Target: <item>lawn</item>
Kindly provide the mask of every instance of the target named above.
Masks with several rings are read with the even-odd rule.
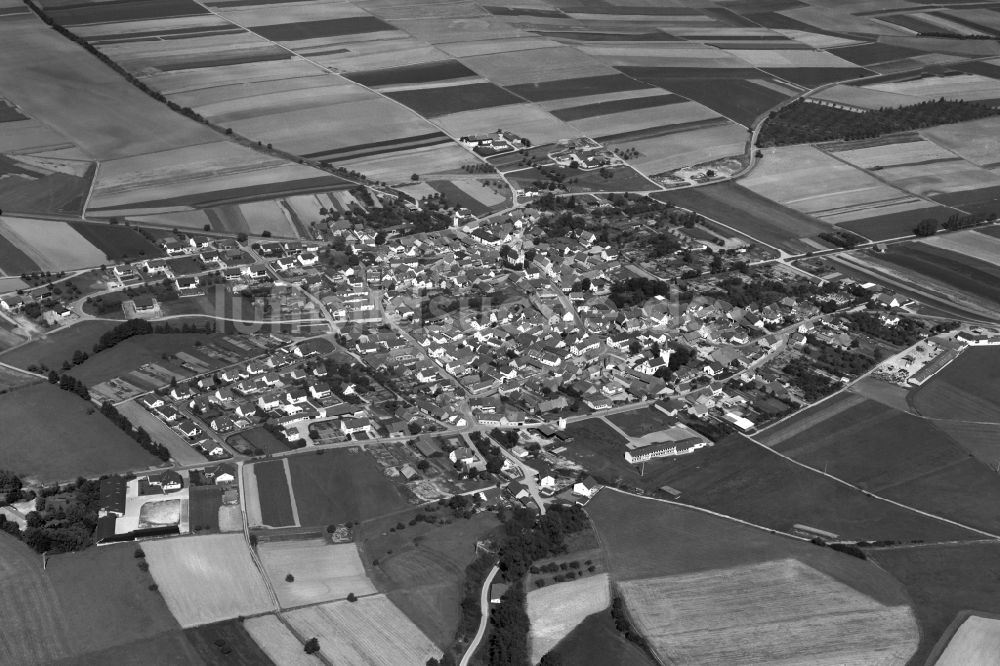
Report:
[[[459,621],[465,568],[474,559],[476,540],[483,539],[500,525],[493,513],[480,513],[470,519],[454,518],[446,525],[419,522],[412,526],[408,525],[411,516],[423,510],[415,509],[405,514],[364,522],[355,536],[369,574],[379,591],[383,592],[437,645],[444,650],[453,640]],[[395,530],[395,525],[400,522],[407,526],[402,530]],[[434,515],[444,516],[446,509],[439,509]]]
[[[371,456],[342,449],[288,456],[287,461],[290,468],[295,499],[302,526],[317,526],[350,521],[359,522],[394,512],[407,507],[408,503],[399,487],[387,478]]]
[[[160,595],[146,589],[153,582],[149,574],[141,572],[133,555],[134,545],[115,545],[55,556],[49,559],[46,571],[42,571],[39,556],[9,535],[0,534],[0,585],[6,591],[0,602],[0,612],[4,618],[4,630],[0,634],[0,662],[14,664],[61,662],[75,664],[113,663],[198,663]],[[154,644],[170,648],[175,661],[142,659],[158,656],[146,647]]]
[[[868,555],[902,583],[913,602],[922,633],[919,648],[910,663],[921,664],[959,612],[969,610],[980,613],[1000,613],[1000,542],[955,545],[923,546],[914,548],[870,550]]]
[[[258,495],[260,499],[261,515],[263,524],[272,527],[285,527],[295,525],[294,515],[292,509],[284,459],[265,462],[255,463],[252,468],[257,481]]]
[[[654,407],[648,407],[611,415],[606,418],[632,437],[639,437],[668,428],[675,424],[677,420],[667,416],[662,412]]]
[[[223,489],[219,486],[191,486],[189,493],[189,523],[193,531],[205,533],[219,532],[219,509],[222,505],[222,497]]]
[[[919,413],[929,417],[952,420],[1000,422],[1000,350],[995,347],[972,347],[966,349],[953,361],[923,385],[910,393],[910,402]]]
[[[64,361],[70,359],[74,350],[81,349],[90,353],[94,345],[104,333],[118,325],[114,322],[96,321],[84,321],[49,334],[45,338],[36,340],[12,350],[0,354],[0,361],[17,367],[26,368],[33,365],[59,369]]]
[[[94,477],[104,474],[146,469],[160,464],[160,460],[149,454],[97,411],[93,404],[46,382],[30,386],[0,395],[0,423],[4,424],[4,445],[0,457],[0,465],[30,479],[45,482],[74,479],[79,476]]]
[[[188,629],[183,633],[197,651],[201,662],[208,666],[226,666],[236,663],[246,666],[272,666],[272,662],[247,632],[242,622],[235,620],[221,622]]]
[[[616,627],[609,609],[590,615],[552,649],[567,664],[600,664],[604,666],[655,666],[656,662],[641,648],[627,639]]]

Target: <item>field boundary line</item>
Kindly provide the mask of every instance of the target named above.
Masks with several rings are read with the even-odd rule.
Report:
[[[285,619],[282,612],[277,612],[273,614],[286,628],[294,638],[300,642],[304,646],[306,641],[301,633],[292,626],[292,624]],[[317,657],[328,666],[334,666],[322,652],[322,646],[320,646],[320,651],[313,655]]]
[[[287,457],[283,457],[281,461],[289,491],[289,496],[293,519],[295,523],[294,527],[302,527],[300,520],[295,497],[290,468]]]
[[[90,182],[86,198],[85,199],[81,208],[81,213],[80,217],[85,220],[87,219],[87,212],[96,187],[101,166],[101,160],[95,160],[94,167],[94,172]]]

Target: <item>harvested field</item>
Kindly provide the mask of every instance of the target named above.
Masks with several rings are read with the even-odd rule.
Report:
[[[410,176],[416,167],[423,173],[446,174],[461,174],[460,167],[470,161],[468,152],[454,143],[412,149],[403,153],[387,154],[342,161],[339,165],[362,172],[371,179],[403,184],[412,182]]]
[[[527,611],[531,626],[530,639],[531,663],[536,663],[589,616],[607,608],[610,604],[609,578],[606,573],[531,590],[527,595]]]
[[[940,638],[961,613],[969,611],[985,615],[1000,615],[1000,579],[997,575],[997,563],[1000,556],[1000,545],[994,542],[962,545],[932,545],[918,548],[878,549],[869,551],[869,556],[905,585],[908,594],[913,602],[922,633],[919,649],[913,656],[913,663],[924,663]]]
[[[250,555],[249,548],[242,534],[172,538],[151,541],[144,545],[150,568],[171,611],[184,628],[274,610],[274,602]]]
[[[760,564],[620,583],[622,595],[636,626],[662,661],[669,663],[775,663],[804,661],[813,664],[905,664],[918,645],[919,635],[913,613],[906,604],[886,606],[792,558]]]
[[[29,479],[43,482],[64,481],[82,476],[96,477],[102,474],[147,469],[161,464],[160,460],[148,453],[104,416],[94,410],[92,404],[71,393],[45,382],[0,395],[0,419],[5,429],[2,465]]]
[[[367,577],[356,546],[352,543],[329,545],[322,539],[290,540],[264,541],[258,544],[258,551],[261,561],[282,608],[288,608],[346,598],[348,594],[365,595],[375,593],[375,588]],[[288,582],[284,579],[289,573],[294,576],[294,582]]]
[[[322,654],[346,664],[368,664],[372,666],[397,666],[401,664],[424,664],[428,659],[441,657],[441,653],[416,626],[383,595],[358,598],[357,602],[340,601],[291,611],[283,615],[301,636],[318,637]]]
[[[616,627],[610,612],[602,611],[586,618],[574,629],[553,649],[567,664],[581,664],[592,663],[604,666],[652,666],[656,664],[643,648],[628,640]]]
[[[285,624],[274,615],[265,615],[259,617],[249,618],[243,623],[246,630],[254,640],[273,662],[285,666],[318,666],[322,663],[317,656],[304,654],[303,645],[291,632]]]
[[[286,460],[281,459],[272,461],[255,463],[252,468],[256,480],[261,510],[262,525],[272,527],[287,527],[296,525],[294,509],[292,505],[293,501],[288,483]]]
[[[92,245],[68,224],[61,222],[45,221],[5,216],[0,219],[0,234],[2,234],[44,271],[54,271],[71,270],[98,266],[106,261],[105,254]]]
[[[384,593],[437,645],[443,649],[453,640],[459,621],[465,569],[475,557],[476,541],[488,537],[500,525],[494,513],[478,513],[470,519],[452,519],[449,524],[418,522],[409,527],[409,516],[423,510],[414,509],[412,514],[395,515],[363,523],[357,532],[356,539],[369,574],[380,592]],[[400,522],[407,526],[402,530],[388,531]]]
[[[4,619],[4,630],[0,635],[0,662],[12,664],[64,663],[69,664],[120,663],[154,663],[156,652],[142,646],[168,647],[178,663],[198,663],[197,656],[187,643],[161,597],[149,592],[150,576],[138,570],[131,545],[115,545],[51,557],[43,573],[38,554],[9,535],[0,533],[0,585],[5,591],[0,606]],[[116,631],[108,631],[109,622]]]
[[[812,248],[797,240],[804,237],[812,237],[829,230],[828,226],[792,209],[770,200],[738,184],[730,182],[721,184],[654,194],[654,198],[687,208],[735,229],[766,244],[796,251],[807,251]]]
[[[971,615],[963,621],[935,663],[935,666],[988,666],[1000,652],[1000,620],[976,615]]]
[[[322,452],[294,455],[287,458],[301,525],[308,527],[349,521],[357,522],[380,516],[404,508],[408,505],[398,486],[388,479],[371,456],[361,453],[352,453],[344,448]]]
[[[1000,165],[1000,117],[992,117],[964,123],[944,125],[923,130],[920,132],[930,140],[974,164],[987,168],[994,168]]]
[[[206,666],[224,666],[235,663],[245,666],[272,666],[272,662],[267,655],[258,645],[248,632],[243,622],[235,620],[222,622],[186,629],[184,635],[196,650]]]
[[[963,255],[988,264],[1000,265],[1000,239],[974,230],[968,230],[956,233],[931,237],[918,241],[922,244]]]

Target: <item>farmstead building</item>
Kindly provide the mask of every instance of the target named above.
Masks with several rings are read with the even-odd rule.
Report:
[[[654,458],[663,457],[668,457],[687,454],[707,445],[705,441],[695,437],[690,437],[678,441],[658,443],[626,451],[625,456],[626,461],[631,464],[647,461]]]

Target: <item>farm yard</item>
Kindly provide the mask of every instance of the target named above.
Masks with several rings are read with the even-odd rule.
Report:
[[[536,663],[589,616],[605,609],[610,605],[609,579],[606,573],[530,590],[527,595],[527,611],[531,627],[531,662]]]
[[[242,534],[225,534],[155,540],[143,544],[151,571],[168,606],[182,627],[188,627],[230,619],[242,615],[251,615],[274,610],[274,602],[250,555],[249,547]]]
[[[328,544],[322,539],[290,540],[260,541],[257,548],[261,561],[283,609],[346,598],[348,594],[365,595],[374,593],[375,589],[367,577],[356,547],[353,543]],[[290,573],[295,580],[289,582],[285,579]]]
[[[4,424],[4,466],[28,479],[44,483],[74,479],[79,476],[94,477],[104,474],[149,469],[160,465],[161,461],[147,452],[109,420],[95,410],[94,405],[45,381],[0,395],[0,419]]]
[[[0,662],[21,664],[62,662],[69,664],[154,662],[165,653],[174,656],[178,663],[198,663],[197,656],[159,595],[147,590],[152,578],[137,568],[132,546],[120,545],[89,549],[82,552],[51,557],[44,573],[38,555],[9,535],[0,533],[0,581],[5,591],[1,604],[5,629],[0,635]],[[107,631],[110,622],[116,631]]]
[[[338,601],[318,606],[312,606],[284,613],[284,617],[301,636],[318,637],[322,654],[346,663],[369,664],[373,666],[395,666],[399,664],[421,664],[432,658],[440,658],[441,652],[417,627],[383,595],[359,597],[356,602]]]

